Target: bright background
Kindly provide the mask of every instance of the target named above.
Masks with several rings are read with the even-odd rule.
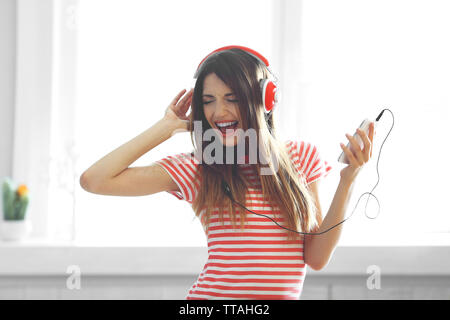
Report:
[[[339,181],[339,172],[343,165],[337,162],[346,133],[352,134],[364,118],[374,119],[383,108],[389,108],[395,114],[395,125],[386,139],[393,122],[391,114],[386,111],[378,125],[373,158],[359,175],[346,214],[351,214],[361,194],[371,191],[377,182],[377,159],[380,179],[374,192],[380,204],[370,197],[366,215],[375,216],[380,209],[377,220],[366,219],[364,212],[365,195],[353,215],[344,225],[340,246],[450,244],[450,209],[446,198],[450,174],[446,165],[450,159],[447,128],[450,114],[450,2],[441,0],[392,1],[256,0],[237,1],[171,0],[158,2],[141,0],[21,0],[17,2],[4,2],[0,8],[14,14],[3,15],[0,24],[0,35],[5,45],[0,52],[0,108],[1,153],[0,176],[9,176],[28,185],[31,199],[28,216],[33,226],[32,238],[47,238],[49,242],[70,241],[87,245],[176,246],[206,246],[205,235],[190,206],[165,192],[143,197],[120,197],[91,194],[81,188],[79,180],[81,173],[103,156],[142,133],[162,117],[168,104],[181,89],[192,87],[193,74],[200,61],[211,51],[224,45],[235,44],[251,47],[266,56],[279,80],[283,98],[276,111],[276,123],[282,139],[297,139],[313,142],[334,169],[321,183],[320,192],[323,214],[327,213]],[[164,156],[192,150],[189,134],[178,134],[141,157],[130,166],[148,165]]]
[[[78,10],[77,93],[77,129],[76,142],[80,148],[79,168],[86,168],[101,157],[145,130],[160,118],[171,99],[183,88],[189,88],[193,73],[200,60],[209,52],[223,45],[240,44],[253,48],[267,57],[282,80],[283,100],[277,121],[283,137],[296,137],[314,142],[334,168],[333,174],[323,181],[321,191],[322,207],[326,215],[338,182],[341,165],[336,161],[340,151],[339,142],[346,142],[345,133],[352,133],[364,118],[374,119],[383,108],[390,108],[396,116],[395,125],[383,148],[379,164],[380,182],[374,192],[381,204],[379,219],[371,220],[364,216],[365,195],[353,217],[345,225],[340,244],[392,244],[419,240],[426,233],[450,233],[449,207],[445,200],[449,173],[442,164],[448,163],[450,151],[441,143],[448,134],[445,129],[449,119],[450,55],[448,2],[436,1],[302,1],[301,11],[277,9],[272,1],[168,1],[160,2],[112,0],[80,1]],[[204,234],[189,205],[166,193],[142,197],[115,197],[94,195],[78,190],[76,194],[76,240],[89,243],[128,243],[159,246],[206,246]],[[386,111],[378,127],[373,159],[358,179],[347,213],[351,213],[360,195],[371,190],[377,181],[376,164],[380,146],[392,125],[392,116]],[[166,155],[191,150],[189,134],[181,134],[152,150],[132,165],[145,165]],[[273,13],[280,10],[286,21],[299,29],[285,32],[282,40],[275,34],[280,28]],[[378,209],[376,201],[370,199],[367,215],[374,216]]]

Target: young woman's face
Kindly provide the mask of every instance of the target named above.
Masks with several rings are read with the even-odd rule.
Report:
[[[219,130],[222,134],[219,135],[222,143],[227,146],[233,146],[237,144],[238,138],[236,130],[242,127],[238,103],[234,94],[231,90],[214,72],[205,77],[203,88],[203,94],[202,98],[204,114],[211,127]]]

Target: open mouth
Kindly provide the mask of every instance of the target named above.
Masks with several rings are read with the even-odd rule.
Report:
[[[238,121],[229,121],[225,122],[221,122],[219,123],[215,122],[216,127],[221,131],[223,135],[227,135],[227,131],[228,129],[229,133],[234,134],[235,130],[236,130],[238,125]]]

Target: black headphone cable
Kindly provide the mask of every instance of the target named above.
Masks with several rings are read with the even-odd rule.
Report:
[[[385,108],[381,112],[377,117],[375,121],[379,121],[385,110],[390,112],[393,120],[392,125],[388,133],[383,141],[381,145],[380,150],[377,161],[377,174],[378,178],[377,182],[373,188],[371,192],[366,192],[361,195],[356,204],[351,214],[346,218],[340,222],[324,231],[316,233],[301,232],[284,227],[279,224],[274,220],[270,217],[263,214],[257,213],[247,208],[238,202],[233,199],[231,191],[227,183],[222,179],[222,186],[225,193],[232,201],[244,209],[254,214],[265,217],[273,221],[279,227],[299,234],[308,235],[320,235],[325,233],[333,229],[343,223],[350,218],[353,214],[357,207],[359,202],[363,195],[368,194],[374,197],[378,204],[378,212],[375,217],[371,217],[367,216],[366,209],[367,211],[367,206],[368,200],[366,204],[365,214],[367,218],[374,219],[378,217],[380,209],[380,205],[378,200],[375,195],[372,194],[380,179],[378,168],[378,165],[381,153],[381,150],[394,125],[394,116],[390,109]]]

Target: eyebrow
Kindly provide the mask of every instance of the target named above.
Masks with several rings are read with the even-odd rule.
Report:
[[[203,94],[203,97],[207,97],[214,98],[214,96],[209,94]],[[232,93],[227,93],[226,92],[225,97],[229,96],[233,96],[236,94]]]

